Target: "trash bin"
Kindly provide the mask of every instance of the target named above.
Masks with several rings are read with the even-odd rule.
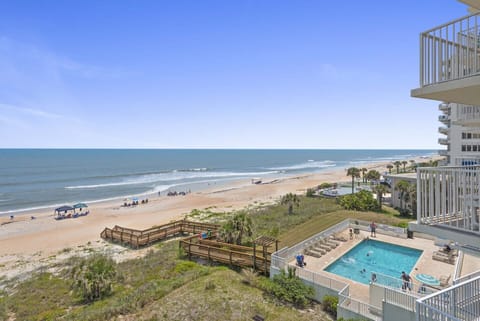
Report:
[[[414,235],[413,231],[407,229],[407,238],[412,239],[413,239],[413,233]]]

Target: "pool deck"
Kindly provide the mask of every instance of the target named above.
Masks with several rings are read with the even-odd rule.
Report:
[[[307,265],[304,269],[350,284],[350,295],[354,298],[365,302],[369,302],[369,285],[354,281],[335,274],[324,271],[326,267],[335,261],[364,239],[371,236],[369,232],[361,231],[359,235],[350,240],[347,229],[339,234],[348,240],[345,242],[340,242],[339,246],[319,258],[305,255],[305,261]],[[433,240],[430,240],[416,237],[412,239],[399,238],[381,234],[377,234],[376,240],[382,241],[394,244],[422,250],[423,252],[410,273],[413,283],[419,285],[421,284],[413,277],[417,274],[430,274],[438,279],[442,276],[454,276],[455,265],[442,262],[432,259],[433,252],[438,251],[440,246],[435,245]],[[474,271],[480,270],[480,258],[470,256],[465,254],[461,271],[462,276],[470,273]],[[402,271],[399,270],[398,277],[400,277]],[[295,260],[290,263],[295,265]],[[451,285],[451,277],[449,283]]]

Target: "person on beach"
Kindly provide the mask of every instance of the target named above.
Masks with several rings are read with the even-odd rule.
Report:
[[[370,223],[371,237],[376,237],[376,230],[377,226],[373,220],[371,224]]]

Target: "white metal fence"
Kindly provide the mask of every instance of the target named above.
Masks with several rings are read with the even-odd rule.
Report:
[[[451,287],[428,296],[420,299],[416,302],[417,320],[420,321],[476,321],[480,319],[480,277],[457,284]]]
[[[480,73],[480,30],[479,17],[480,13],[476,13],[453,21],[422,33],[420,36],[420,86],[425,86],[446,81],[459,79],[475,75]]]

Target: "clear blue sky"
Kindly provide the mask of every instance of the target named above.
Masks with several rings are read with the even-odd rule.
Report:
[[[410,98],[410,89],[418,86],[418,33],[467,14],[465,6],[453,0],[357,1],[250,0],[134,1],[111,0],[51,1],[15,1],[0,1],[0,147],[109,148],[438,148],[438,102]]]

